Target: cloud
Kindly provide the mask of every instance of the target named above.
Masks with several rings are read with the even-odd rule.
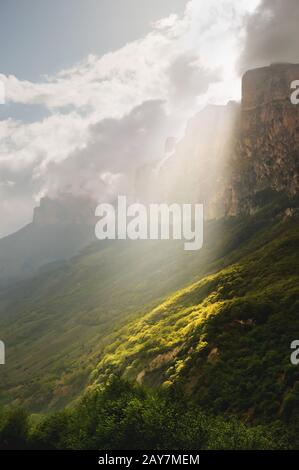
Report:
[[[141,105],[134,108],[131,112],[119,119],[105,119],[91,126],[89,130],[89,137],[86,147],[72,153],[62,162],[50,163],[46,170],[47,183],[45,191],[52,196],[63,190],[75,193],[81,192],[91,194],[99,200],[106,198],[113,199],[118,192],[129,195],[134,195],[135,176],[138,169],[145,165],[152,164],[162,157],[165,135],[169,135],[176,126],[176,122],[166,115],[163,101],[146,101]]]
[[[84,114],[94,113],[94,119],[101,119],[107,117],[118,117],[146,100],[162,99],[166,101],[169,97],[169,85],[175,84],[180,86],[181,90],[187,86],[180,79],[173,83],[173,78],[183,69],[190,74],[194,98],[205,91],[209,84],[222,79],[223,73],[234,65],[244,16],[249,10],[248,3],[243,0],[193,0],[188,3],[185,14],[181,17],[174,15],[163,19],[153,25],[153,30],[144,37],[132,42],[117,50],[100,57],[91,54],[86,59],[67,70],[63,70],[55,76],[45,78],[44,82],[36,83],[18,79],[17,77],[0,75],[0,79],[5,85],[7,102],[44,105],[53,111],[68,107]],[[195,79],[205,84],[203,88],[195,86]],[[252,0],[251,5],[256,4],[258,0]]]
[[[263,0],[261,4],[253,15],[248,18],[246,24],[247,34],[244,48],[239,65],[242,72],[255,67],[268,65],[275,62],[298,62],[299,25],[299,4],[298,0]]]
[[[101,57],[90,55],[84,60],[70,68],[36,83],[0,74],[0,80],[5,86],[7,103],[25,106],[39,105],[48,109],[49,115],[30,123],[9,119],[0,121],[0,215],[2,222],[2,233],[11,230],[12,222],[6,223],[9,207],[19,208],[15,216],[15,228],[20,227],[40,197],[47,193],[53,194],[71,187],[73,191],[89,190],[94,193],[110,194],[127,189],[132,182],[132,176],[137,167],[160,157],[167,137],[181,131],[186,119],[208,103],[221,103],[239,97],[240,81],[235,68],[244,31],[244,17],[257,5],[258,1],[233,0],[191,0],[183,16],[172,15],[156,23],[150,33],[143,37]]]
[[[0,121],[0,237],[19,228],[31,220],[33,207],[37,205],[40,194],[43,194],[43,188],[47,180],[47,167],[50,162],[62,162],[73,150],[82,148],[87,139],[89,125],[82,117],[75,113],[64,115],[56,114],[39,122],[27,124],[10,120]]]
[[[173,95],[172,99],[178,106],[182,105],[190,108],[190,106],[194,97],[205,94],[211,84],[220,81],[221,71],[218,69],[212,71],[204,68],[201,64],[199,59],[194,53],[185,53],[175,58],[175,59],[170,65],[168,71]]]

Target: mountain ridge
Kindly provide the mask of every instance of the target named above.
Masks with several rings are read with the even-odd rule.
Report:
[[[214,415],[227,418],[236,417],[244,423],[290,427],[293,446],[298,432],[299,370],[290,363],[290,345],[299,333],[298,313],[299,291],[299,198],[296,184],[298,155],[297,140],[298,110],[287,101],[288,65],[278,65],[252,72],[245,77],[245,93],[262,74],[262,85],[271,71],[271,84],[266,83],[267,93],[277,87],[284,96],[278,108],[273,101],[261,107],[247,109],[241,117],[235,139],[228,141],[228,151],[217,147],[214,156],[224,155],[233,166],[232,174],[219,174],[220,187],[215,197],[221,200],[224,211],[205,223],[204,247],[197,253],[185,253],[179,241],[114,241],[89,245],[79,254],[1,292],[0,299],[0,327],[7,345],[7,356],[12,361],[10,369],[1,369],[0,403],[22,406],[34,413],[46,413],[64,409],[84,410],[84,402],[99,392],[105,395],[114,376],[140,384],[141,389],[161,388],[175,394],[178,387],[183,390],[185,399]],[[226,116],[220,124],[221,133],[227,126]],[[256,89],[253,100],[265,92]],[[128,385],[117,386],[126,395]],[[234,110],[228,125],[235,123]],[[287,172],[289,161],[294,172]]]

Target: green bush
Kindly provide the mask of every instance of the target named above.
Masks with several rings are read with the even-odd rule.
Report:
[[[92,391],[86,394],[78,404],[72,409],[47,417],[32,430],[27,446],[40,449],[95,449],[104,450],[119,449],[124,450],[145,449],[152,450],[167,449],[171,450],[212,449],[272,449],[283,447],[274,438],[270,429],[261,426],[249,427],[234,418],[226,418],[208,415],[186,397],[181,389],[161,389],[154,391],[112,376],[105,388]]]
[[[15,408],[3,413],[0,424],[0,450],[23,449],[27,444],[28,438],[29,424],[29,420],[28,415],[23,409]]]

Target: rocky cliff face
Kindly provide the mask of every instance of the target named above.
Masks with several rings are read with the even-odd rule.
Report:
[[[243,77],[240,127],[236,139],[235,155],[233,159],[231,184],[227,191],[227,212],[232,215],[242,212],[249,213],[255,211],[257,195],[263,191],[270,189],[279,192],[284,192],[291,196],[295,196],[299,191],[299,105],[291,104],[291,82],[299,79],[299,64],[275,64],[270,66],[249,71]]]
[[[299,78],[299,64],[276,64],[249,71],[244,75],[242,83],[242,103],[229,102],[226,106],[211,105],[202,110],[189,121],[184,137],[177,143],[173,138],[166,141],[165,155],[153,164],[142,167],[136,174],[136,200],[148,202],[176,203],[204,203],[205,219],[221,218],[226,215],[249,214],[254,212],[266,198],[272,197],[272,192],[282,192],[291,197],[299,194],[299,106],[291,103],[291,83]]]
[[[62,194],[56,200],[46,197],[40,200],[40,206],[35,209],[34,213],[33,222],[29,224],[17,232],[0,240],[0,288],[14,282],[36,274],[40,268],[54,262],[60,262],[74,256],[82,249],[95,240],[94,230],[96,219],[94,215],[96,205],[95,201],[86,197],[75,197],[70,194]]]

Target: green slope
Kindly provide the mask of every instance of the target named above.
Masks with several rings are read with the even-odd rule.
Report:
[[[141,318],[132,322],[111,338],[111,343],[103,353],[103,357],[92,375],[94,383],[103,383],[110,374],[120,371],[123,376],[149,386],[162,384],[169,387],[173,384],[182,384],[188,394],[204,408],[217,413],[237,414],[246,419],[269,421],[280,419],[297,422],[299,415],[299,368],[290,364],[291,342],[299,337],[299,221],[296,217],[287,221],[280,218],[271,217],[266,228],[261,228],[251,240],[246,242],[237,250],[240,255],[238,261],[215,273],[204,277],[186,288],[179,291]],[[262,214],[255,217],[262,221]]]
[[[278,197],[277,203],[265,207],[253,217],[218,221],[205,224],[205,246],[200,252],[185,252],[180,242],[118,242],[93,245],[71,261],[49,269],[38,277],[0,294],[0,323],[1,339],[6,343],[7,363],[0,370],[1,378],[0,399],[3,404],[23,405],[32,411],[47,411],[60,408],[70,403],[84,391],[87,385],[102,382],[113,372],[117,371],[148,385],[179,383],[203,405],[217,411],[232,411],[254,416],[279,414],[290,408],[298,376],[297,369],[289,365],[289,344],[299,333],[296,318],[296,303],[298,299],[298,221],[295,217],[285,222],[284,211],[291,203]],[[268,406],[275,394],[273,411],[262,408],[261,395],[265,392]]]
[[[221,221],[206,224],[204,249],[197,252],[185,252],[181,242],[130,242],[96,243],[68,262],[56,264],[45,269],[36,277],[0,293],[0,335],[6,346],[6,365],[0,368],[0,402],[24,405],[35,412],[62,407],[83,391],[90,374],[102,356],[103,348],[111,342],[110,335],[131,320],[140,317],[159,304],[173,292],[220,265],[230,263],[227,253],[235,254],[235,245],[240,243],[240,226],[233,221]],[[247,232],[246,237],[250,237],[253,232]]]

